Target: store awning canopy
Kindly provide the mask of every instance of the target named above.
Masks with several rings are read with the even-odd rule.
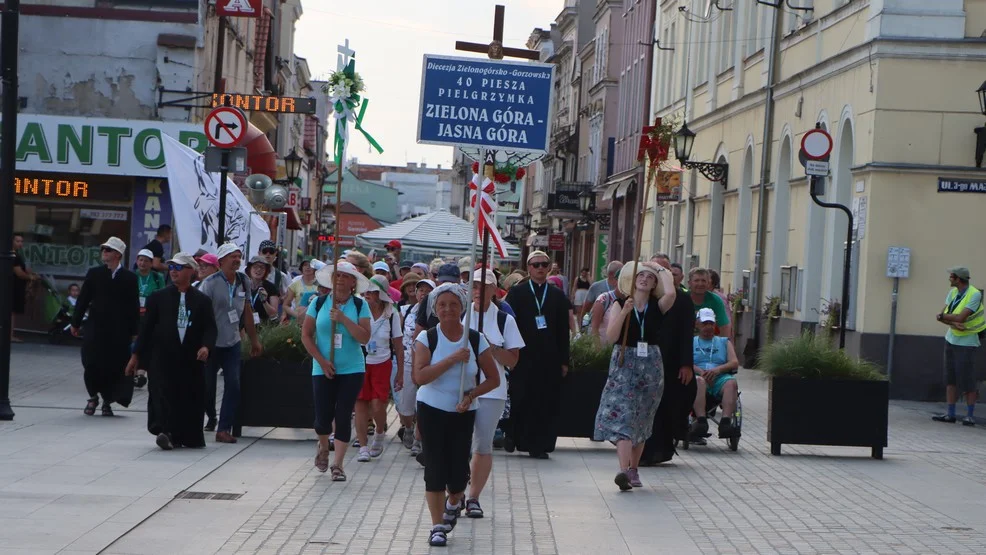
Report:
[[[382,252],[387,242],[396,239],[401,242],[405,254],[411,254],[410,258],[425,261],[436,257],[451,258],[471,255],[470,239],[473,233],[473,224],[458,217],[445,210],[440,210],[357,235],[356,240],[357,247],[377,249]],[[506,260],[511,261],[520,259],[520,250],[515,246],[508,243]],[[477,238],[477,244],[481,244],[481,238]]]

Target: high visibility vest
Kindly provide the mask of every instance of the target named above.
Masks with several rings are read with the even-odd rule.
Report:
[[[980,307],[964,322],[965,330],[951,329],[952,334],[956,336],[966,336],[976,334],[986,329],[986,314],[984,314],[984,303],[980,301]],[[942,313],[949,314],[960,314],[967,306],[970,300],[975,294],[981,291],[970,285],[969,285],[965,294],[959,302],[950,310],[947,304]],[[953,302],[958,293],[957,289],[953,288],[948,298]]]

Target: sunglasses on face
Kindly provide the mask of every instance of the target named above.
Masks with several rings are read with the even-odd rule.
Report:
[[[265,255],[271,255],[276,254],[277,250],[272,248],[266,248],[261,250],[261,253]]]
[[[188,266],[171,263],[168,266],[169,271],[180,271],[186,268]]]
[[[108,247],[102,247],[100,250],[105,253],[106,252],[116,252],[115,250]]]
[[[543,269],[547,268],[551,266],[551,262],[533,262],[529,264],[531,267],[536,268]]]

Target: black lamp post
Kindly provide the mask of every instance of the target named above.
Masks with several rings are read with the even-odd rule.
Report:
[[[674,135],[673,140],[676,157],[684,168],[696,169],[705,177],[711,181],[717,181],[721,183],[724,188],[728,188],[728,164],[724,164],[705,162],[694,162],[690,161],[693,146],[695,140],[696,134],[689,129],[686,122],[683,122],[681,129]]]
[[[976,167],[981,169],[986,148],[986,127],[978,127],[974,130],[977,136],[975,158],[976,156]],[[986,81],[976,91],[978,96],[981,113],[986,117]]]
[[[611,217],[609,213],[596,213],[592,211],[595,209],[595,193],[591,191],[583,191],[579,196],[579,201],[580,209],[583,215],[584,220],[591,222],[599,222],[606,226],[610,223]]]
[[[284,159],[286,176],[287,180],[293,183],[297,179],[300,174],[303,160],[303,158],[297,154],[293,149]]]

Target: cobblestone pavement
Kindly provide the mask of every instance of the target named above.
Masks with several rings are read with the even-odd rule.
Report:
[[[743,372],[744,436],[738,452],[729,452],[721,440],[682,451],[672,464],[640,470],[646,487],[620,494],[612,480],[618,465],[611,445],[564,438],[549,462],[498,452],[494,455],[494,474],[482,500],[488,518],[462,521],[451,535],[449,549],[430,549],[427,543],[428,518],[423,499],[422,470],[392,436],[382,457],[369,463],[357,463],[351,450],[346,467],[349,481],[335,484],[312,468],[313,444],[309,430],[248,429],[237,446],[209,445],[205,451],[156,452],[140,418],[119,418],[112,423],[117,437],[99,444],[127,462],[114,472],[85,477],[81,486],[64,477],[39,483],[37,476],[59,469],[71,477],[85,472],[67,462],[35,457],[36,473],[17,479],[6,463],[0,466],[0,552],[5,553],[403,553],[551,554],[754,553],[986,553],[986,436],[983,429],[930,422],[930,413],[940,407],[922,403],[892,402],[890,444],[882,461],[870,459],[868,449],[784,445],[784,455],[771,457],[766,440],[766,386],[753,372]],[[48,453],[26,436],[31,427],[16,430],[0,423],[0,455],[26,467],[27,452]],[[92,434],[104,421],[80,418],[74,402],[71,409],[20,409],[31,419],[41,410],[52,423],[84,422],[77,434]],[[15,372],[15,389],[38,403],[70,397],[62,381],[48,387],[19,383]],[[108,502],[93,485],[110,489],[101,493],[140,497],[82,526],[77,522]],[[180,491],[242,494],[234,500],[175,498]],[[49,355],[30,352],[32,366],[43,367]],[[6,438],[15,438],[25,446],[15,452]],[[58,543],[50,537],[60,534],[79,538]],[[29,496],[49,495],[45,504]],[[14,394],[15,410],[23,404]]]

